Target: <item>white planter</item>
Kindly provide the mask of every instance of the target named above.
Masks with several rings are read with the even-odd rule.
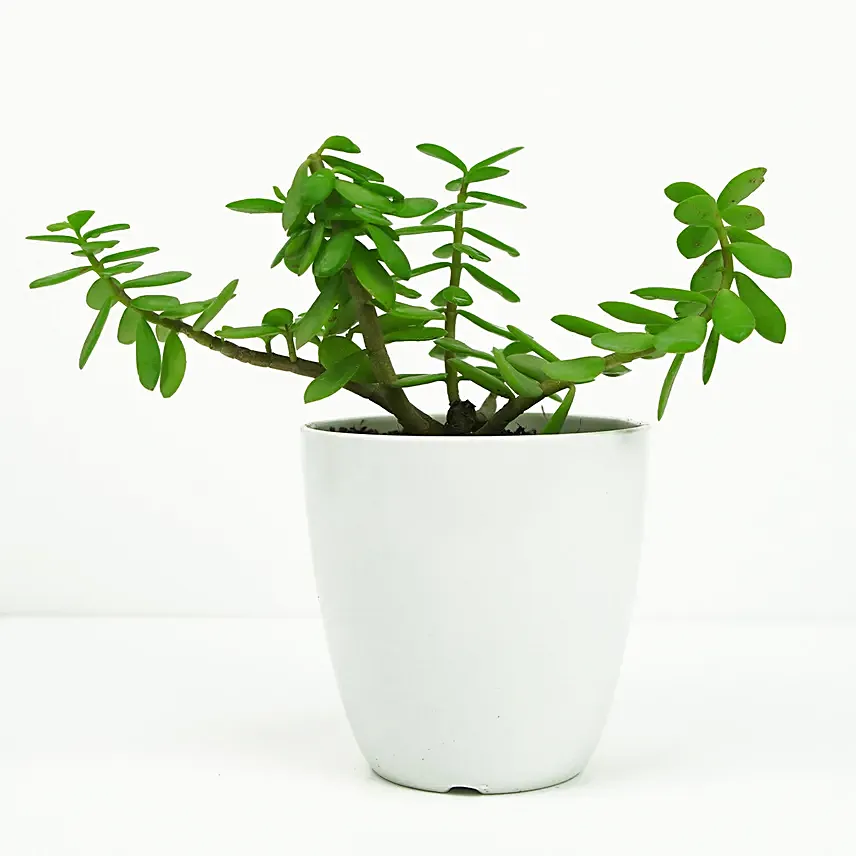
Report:
[[[346,434],[322,430],[332,425],[354,425],[354,419],[308,426],[303,429],[304,470],[312,550],[321,609],[338,686],[354,735],[367,761],[380,776],[403,785],[437,792],[465,786],[489,794],[542,788],[575,777],[588,762],[604,726],[621,663],[634,593],[643,518],[647,428],[616,420],[571,417],[560,436],[432,438]],[[395,428],[394,420],[381,418],[361,422],[383,431]],[[534,427],[543,424],[543,416],[531,415],[518,420]]]

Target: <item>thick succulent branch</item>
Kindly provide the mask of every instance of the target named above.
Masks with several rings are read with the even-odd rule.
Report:
[[[106,277],[110,283],[117,301],[127,307],[131,307],[150,323],[162,326],[181,334],[201,345],[232,359],[255,366],[289,372],[310,378],[316,378],[326,370],[320,363],[298,358],[285,357],[270,351],[263,352],[237,345],[232,342],[199,330],[195,330],[192,326],[178,319],[165,318],[155,312],[133,306],[133,300],[122,288],[120,283],[113,277]],[[365,384],[351,382],[345,387],[350,391],[371,401],[391,413],[394,413],[387,404],[382,391]],[[87,258],[94,272],[101,276],[105,273],[103,266],[95,255],[87,254]]]
[[[383,387],[383,394],[387,410],[395,415],[406,432],[412,434],[441,434],[443,429],[439,423],[413,405],[402,390],[394,386],[397,376],[386,347],[376,311],[367,293],[351,271],[347,270],[345,274],[349,292],[356,308],[357,319],[372,369],[377,380]]]

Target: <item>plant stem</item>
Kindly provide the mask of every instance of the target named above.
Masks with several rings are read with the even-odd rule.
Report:
[[[104,277],[104,267],[94,254],[87,254],[86,258],[97,275],[108,280],[118,302],[127,307],[132,307],[143,318],[151,324],[162,326],[181,334],[201,345],[232,359],[255,366],[293,373],[310,378],[316,378],[326,370],[320,363],[294,357],[285,357],[270,351],[263,352],[237,345],[233,342],[217,337],[203,331],[194,330],[192,326],[178,319],[165,318],[154,312],[133,306],[133,302],[115,278]],[[388,405],[382,391],[372,385],[350,382],[344,387],[357,395],[371,401],[383,409],[395,415]],[[78,229],[77,236],[81,237]]]
[[[450,351],[445,351],[444,360],[448,401],[450,405],[459,400],[459,381],[457,372],[449,363],[456,356]],[[445,307],[445,334],[447,338],[454,339],[456,331],[457,305],[453,302],[448,301]],[[462,269],[462,261],[461,252],[454,249],[451,258],[450,287],[459,287]],[[463,240],[463,211],[456,211],[454,220],[453,243],[460,244]],[[465,181],[461,186],[456,201],[461,204],[467,200],[467,185]]]
[[[349,292],[356,308],[356,313],[370,363],[376,380],[384,386],[383,394],[387,404],[386,409],[395,415],[407,433],[416,434],[442,434],[442,425],[415,407],[409,400],[403,390],[393,385],[398,378],[388,353],[375,308],[371,302],[368,295],[351,270],[347,268],[345,276]]]

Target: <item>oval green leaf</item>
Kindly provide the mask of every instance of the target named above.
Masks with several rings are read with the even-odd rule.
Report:
[[[410,279],[411,267],[407,257],[395,241],[382,228],[372,225],[367,225],[366,231],[374,243],[381,259],[394,275],[404,280]]]
[[[669,316],[653,310],[622,301],[609,301],[599,304],[602,310],[611,316],[619,320],[635,324],[670,324],[673,319]]]
[[[729,248],[737,260],[751,271],[765,277],[774,278],[786,278],[791,276],[792,270],[792,264],[788,255],[782,251],[765,244],[743,243],[732,243]]]
[[[739,295],[744,304],[748,307],[755,319],[755,326],[759,335],[771,342],[780,343],[784,341],[786,333],[786,320],[781,310],[769,296],[749,277],[741,272],[736,272],[735,279]]]
[[[141,383],[148,390],[154,390],[157,385],[160,374],[161,364],[160,348],[156,336],[147,320],[141,318],[138,324],[136,332],[136,363],[138,376]]]
[[[591,339],[591,343],[596,347],[619,353],[634,353],[650,349],[654,344],[654,336],[648,333],[632,332],[607,332],[594,335]]]
[[[717,209],[714,199],[705,193],[686,198],[678,204],[674,211],[675,218],[680,222],[691,225],[716,223]]]
[[[707,324],[705,319],[699,316],[689,316],[673,322],[664,330],[655,336],[654,347],[659,351],[666,353],[687,353],[698,349],[705,340],[707,329]]]
[[[126,307],[122,315],[118,326],[117,337],[119,342],[126,345],[133,344],[136,340],[137,326],[141,318],[140,313],[131,307]]]
[[[725,221],[735,227],[745,230],[755,230],[765,225],[765,219],[763,213],[756,207],[744,205],[736,205],[728,208],[722,212],[722,216]]]
[[[165,398],[169,398],[177,391],[184,377],[186,369],[186,354],[185,347],[179,334],[171,330],[164,343],[162,366],[160,378],[160,393]]]
[[[696,258],[709,252],[717,242],[717,233],[712,227],[705,225],[690,225],[679,234],[677,240],[677,246],[682,255],[687,258]]]
[[[530,398],[539,398],[544,394],[540,384],[520,371],[510,363],[508,357],[502,350],[494,347],[493,352],[494,360],[504,381],[516,394]]]
[[[675,380],[683,362],[685,355],[684,353],[678,353],[673,360],[667,372],[661,391],[658,404],[658,421],[662,419],[666,409]]]
[[[551,320],[558,325],[568,331],[589,338],[600,333],[610,333],[615,331],[603,325],[582,318],[577,316],[562,314],[554,316]]]
[[[462,266],[476,282],[494,292],[509,302],[515,303],[520,301],[520,297],[512,290],[472,264],[464,263]]]
[[[590,356],[567,360],[562,360],[549,363],[544,370],[551,379],[568,383],[581,383],[593,380],[605,371],[606,365],[602,357]]]
[[[282,214],[284,202],[278,200],[274,200],[262,198],[250,198],[232,202],[225,205],[228,209],[242,213],[258,214],[263,213],[271,213]]]
[[[452,165],[461,170],[462,173],[467,173],[467,168],[463,161],[456,155],[446,148],[436,144],[424,143],[416,146],[417,150],[432,157],[439,159]]]
[[[728,339],[737,343],[744,341],[752,332],[755,327],[755,319],[753,314],[740,297],[730,290],[724,289],[718,293],[713,305],[712,318],[715,330],[721,335]]]
[[[689,198],[700,195],[709,195],[702,188],[695,184],[688,182],[676,182],[666,187],[664,191],[666,196],[674,202],[680,203]]]
[[[727,184],[716,200],[720,211],[724,211],[728,208],[738,204],[756,190],[764,181],[766,168],[754,168],[738,174]]]
[[[111,309],[116,302],[115,298],[111,297],[101,307],[83,344],[79,359],[79,368],[83,369],[100,337]]]

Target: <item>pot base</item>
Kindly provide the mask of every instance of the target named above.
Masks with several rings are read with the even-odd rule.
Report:
[[[372,767],[373,772],[386,781],[400,786],[422,791],[447,794],[451,792],[490,795],[511,794],[539,790],[557,786],[568,782],[579,776],[583,772],[580,770],[556,780],[538,781],[517,786],[511,786],[507,784],[492,786],[487,784],[465,785],[459,783],[447,785],[438,783],[422,782],[400,779],[380,771],[376,768]]]

